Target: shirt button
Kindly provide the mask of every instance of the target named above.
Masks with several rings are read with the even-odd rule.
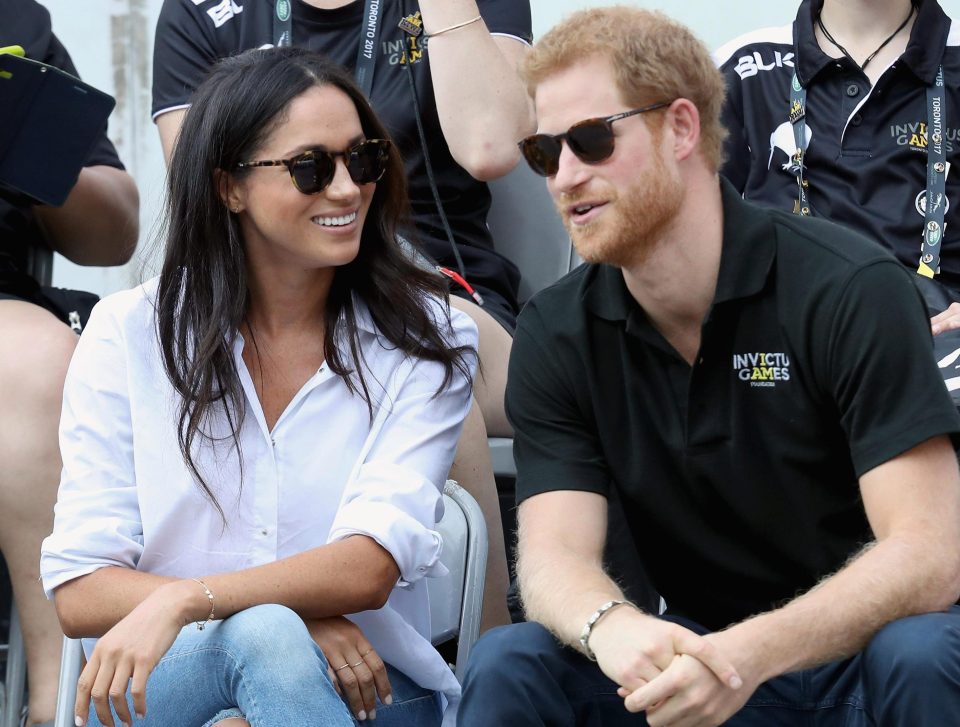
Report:
[[[267,529],[263,529],[262,528],[261,533],[263,536],[267,536],[268,535],[268,531]]]
[[[846,94],[850,97],[856,97],[860,93],[860,89],[858,85],[854,83],[852,83],[847,86],[846,90]]]
[[[859,126],[862,122],[862,118],[861,114],[858,113],[853,116],[851,120],[851,125],[855,126]]]

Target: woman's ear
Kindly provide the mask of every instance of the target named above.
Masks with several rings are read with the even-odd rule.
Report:
[[[219,168],[214,171],[214,178],[217,185],[219,196],[227,208],[235,214],[239,214],[244,208],[240,186],[231,174]]]

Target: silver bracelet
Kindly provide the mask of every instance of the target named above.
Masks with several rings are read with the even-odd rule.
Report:
[[[623,605],[632,605],[628,601],[615,599],[605,603],[596,610],[589,618],[583,627],[580,634],[579,640],[582,648],[586,656],[592,661],[597,661],[596,657],[588,642],[593,629],[598,621],[608,612],[618,606]]]

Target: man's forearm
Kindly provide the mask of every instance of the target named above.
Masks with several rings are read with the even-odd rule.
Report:
[[[592,614],[602,605],[611,599],[624,599],[622,591],[604,572],[600,563],[588,563],[572,554],[564,554],[559,548],[553,547],[549,559],[539,558],[532,554],[518,558],[517,572],[525,614],[529,620],[540,622],[554,634],[562,643],[582,651],[579,639],[582,628]]]
[[[943,610],[956,601],[956,554],[946,552],[927,537],[893,536],[865,548],[842,569],[806,593],[779,609],[756,616],[710,637],[741,669],[749,668],[763,681],[784,673],[851,656],[864,648],[872,636],[887,623],[914,614]]]

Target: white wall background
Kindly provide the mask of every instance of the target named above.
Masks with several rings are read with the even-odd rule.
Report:
[[[131,286],[153,272],[147,261],[156,259],[155,225],[160,209],[165,172],[158,136],[150,117],[150,77],[154,28],[162,0],[40,0],[51,12],[54,30],[71,54],[83,79],[117,97],[117,107],[110,121],[110,134],[127,168],[137,181],[141,199],[141,239],[137,257],[123,268],[81,268],[57,256],[54,268],[55,285],[89,290],[102,295]],[[625,4],[659,9],[691,27],[712,49],[742,33],[762,26],[787,24],[795,17],[798,0],[685,0],[620,0]],[[538,37],[567,14],[581,8],[611,4],[614,0],[532,0],[534,34]],[[941,4],[950,16],[960,19],[960,0],[941,0]]]

